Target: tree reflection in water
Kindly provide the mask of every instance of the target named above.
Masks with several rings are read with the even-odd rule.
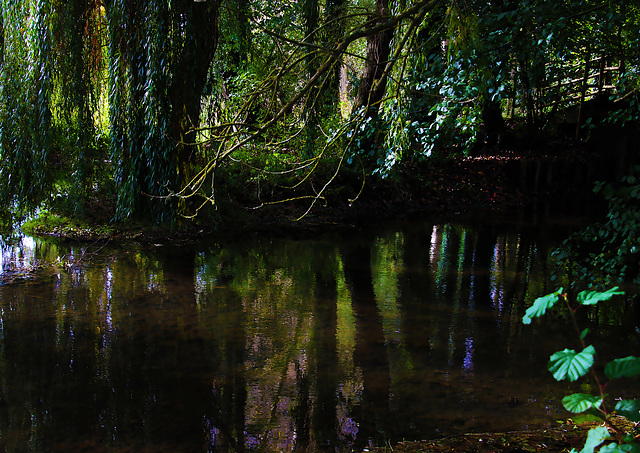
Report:
[[[103,251],[87,260],[86,246],[66,246],[27,239],[12,245],[0,241],[2,273],[44,262],[51,263],[26,282],[0,285],[0,447],[6,451],[93,450],[204,451],[344,451],[401,439],[424,438],[469,431],[518,429],[549,425],[562,414],[558,397],[568,391],[565,384],[554,383],[545,372],[546,359],[563,338],[557,325],[539,326],[523,331],[519,319],[534,298],[551,291],[549,249],[543,235],[485,225],[474,229],[448,224],[415,226],[388,232],[360,231],[305,240],[267,240],[258,237],[220,247],[133,247]],[[615,328],[630,352],[639,345],[630,306],[611,306],[590,316],[592,331]]]

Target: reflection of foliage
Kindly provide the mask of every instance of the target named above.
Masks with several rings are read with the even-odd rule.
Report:
[[[338,359],[345,370],[354,370],[353,355],[355,349],[356,335],[356,321],[351,302],[349,291],[345,282],[342,267],[340,265],[340,273],[337,279],[337,316],[336,337],[338,348]]]
[[[401,309],[398,298],[398,278],[402,268],[402,262],[399,255],[402,249],[402,234],[396,234],[396,236],[385,240],[379,240],[375,248],[377,252],[372,261],[372,268],[374,284],[374,289],[379,309],[382,315],[383,327],[385,334],[385,340],[391,344],[399,344],[398,332],[400,331],[400,327]]]
[[[26,405],[38,405],[44,411],[66,401],[67,396],[86,385],[88,398],[106,421],[101,434],[125,448],[132,442],[153,442],[163,433],[126,430],[152,425],[159,417],[194,414],[197,442],[211,442],[211,449],[225,449],[233,441],[273,451],[300,433],[295,425],[300,417],[314,418],[331,414],[324,422],[310,421],[316,441],[328,428],[346,450],[367,437],[362,427],[372,414],[360,412],[382,357],[372,353],[372,369],[361,361],[367,327],[351,297],[336,237],[329,235],[310,240],[290,240],[243,235],[238,241],[201,251],[182,262],[183,246],[129,248],[104,254],[105,259],[35,284],[3,290],[1,319],[6,343],[0,363],[7,394],[14,397],[7,410],[12,416]],[[519,353],[532,339],[513,326],[520,302],[544,284],[545,254],[523,234],[499,234],[494,231],[475,232],[463,226],[423,226],[385,233],[366,241],[371,248],[371,283],[375,298],[365,301],[375,314],[375,330],[384,333],[384,347],[374,351],[387,353],[391,386],[388,391],[394,425],[415,423],[418,429],[430,430],[434,419],[447,430],[469,407],[459,405],[461,395],[477,411],[516,391],[511,374],[502,372],[486,393],[487,378],[494,377],[496,354],[508,354],[495,349],[496,344],[508,344],[510,369],[540,358],[539,352]],[[31,423],[34,428],[69,426],[67,418],[54,410],[44,420],[31,420],[29,410],[12,419],[26,422],[2,432],[12,434]],[[38,243],[35,256],[54,263],[61,254],[71,255],[67,244]],[[51,369],[65,392],[51,392],[48,381],[19,383],[21,376],[43,376]],[[479,317],[473,306],[495,292],[506,302],[503,311],[484,303]],[[18,321],[33,313],[47,335],[34,335]],[[474,375],[463,375],[469,338],[473,341]],[[203,415],[215,436],[202,441],[198,427]],[[511,434],[495,440],[495,446],[525,438],[524,434]],[[26,338],[38,354],[14,347]],[[80,257],[85,246],[73,246],[72,255]],[[198,399],[197,409],[191,414],[190,396]],[[109,401],[90,399],[96,393],[109,396]],[[84,404],[74,417],[87,418]],[[424,413],[427,406],[450,408]],[[622,315],[621,310],[606,320],[612,323]],[[464,425],[480,429],[487,424],[483,416],[482,424]],[[21,257],[17,248],[6,260]],[[60,367],[51,362],[60,358],[66,366]],[[546,340],[534,334],[533,341]]]

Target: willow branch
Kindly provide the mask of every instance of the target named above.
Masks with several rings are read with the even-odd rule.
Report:
[[[275,105],[275,98],[279,81],[307,58],[309,53],[295,57],[298,52],[292,52],[281,67],[273,71],[259,86],[242,108],[240,108],[233,121],[226,126],[222,127],[223,137],[231,137],[232,143],[225,140],[219,144],[215,158],[209,162],[178,193],[170,193],[167,197],[189,198],[198,194],[204,198],[203,204],[196,208],[196,213],[207,203],[214,203],[215,199],[199,192],[208,175],[215,172],[218,163],[253,141],[256,136],[263,134],[278,123],[305,97],[309,98],[311,91],[324,84],[321,80],[341,59],[353,42],[363,38],[396,28],[402,22],[410,18],[411,24],[408,31],[403,37],[395,56],[398,55],[411,34],[425,15],[438,4],[438,0],[422,0],[381,24],[375,18],[368,21],[343,38],[333,49],[318,46],[315,51],[326,55],[319,67],[298,91],[267,121],[252,131],[245,131],[246,136],[241,139],[239,134],[235,134],[230,124],[236,125],[245,123],[240,119],[242,113],[248,111],[248,107],[258,100],[259,94],[270,90],[272,94],[271,105]],[[346,158],[347,145],[340,159],[335,172],[314,198],[305,215],[309,212],[338,174]],[[308,49],[310,43],[286,39],[302,49]],[[365,119],[363,114],[348,124],[359,127]],[[382,76],[387,77],[393,65],[389,64]],[[284,38],[272,32],[268,33],[275,37]],[[312,102],[318,101],[316,93]],[[351,144],[354,139],[353,135],[348,143]],[[321,155],[328,148],[326,144]],[[315,159],[313,169],[319,160]]]

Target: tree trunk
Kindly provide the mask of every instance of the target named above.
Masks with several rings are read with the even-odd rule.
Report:
[[[170,130],[173,138],[177,144],[178,176],[178,183],[180,188],[187,183],[192,175],[191,170],[197,151],[197,134],[195,130],[200,126],[201,98],[205,87],[210,66],[214,56],[218,41],[218,30],[219,0],[211,0],[196,2],[189,0],[181,0],[174,3],[174,7],[177,12],[174,17],[174,27],[178,30],[182,29],[183,39],[182,48],[176,66],[173,83],[169,89],[171,104],[171,123]]]
[[[305,0],[303,4],[303,12],[305,31],[304,41],[309,44],[307,51],[307,74],[310,79],[319,67],[316,59],[315,61],[314,47],[317,42],[316,33],[318,28],[319,18],[319,9],[318,0]],[[317,108],[313,100],[317,95],[317,89],[313,89],[310,95],[310,101],[305,105],[303,114],[304,114],[306,125],[306,137],[304,154],[305,158],[310,158],[314,156],[315,152],[316,129],[318,125]]]
[[[363,107],[366,107],[372,117],[376,117],[378,112],[378,104],[383,98],[386,86],[386,79],[383,75],[388,63],[391,41],[393,37],[393,30],[389,29],[382,32],[372,35],[367,38],[367,53],[364,70],[353,107],[354,112]],[[389,20],[390,14],[388,0],[376,0],[376,10],[368,25],[374,27],[383,24]]]
[[[483,100],[482,107],[482,115],[483,127],[482,131],[484,136],[484,145],[491,147],[498,146],[500,138],[504,133],[506,126],[502,114],[502,110],[499,103],[487,98]]]
[[[324,45],[328,47],[332,46],[336,43],[340,42],[345,32],[344,13],[345,0],[327,0],[325,8],[325,25],[327,29],[324,41]],[[340,97],[339,80],[340,82],[341,69],[343,65],[341,57],[333,69],[325,85],[325,95],[323,99],[329,108],[334,109],[339,105]]]

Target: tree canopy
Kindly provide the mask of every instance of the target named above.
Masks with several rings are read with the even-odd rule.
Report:
[[[550,131],[558,111],[597,96],[614,106],[607,120],[620,122],[638,119],[640,53],[638,5],[620,0],[565,0],[560,2],[423,0],[328,0],[282,1],[244,0],[0,0],[0,198],[7,210],[29,212],[46,206],[78,214],[102,208],[112,219],[145,218],[161,223],[173,223],[178,217],[209,216],[223,195],[239,199],[247,181],[234,181],[235,168],[249,169],[240,176],[258,182],[268,174],[294,187],[310,186],[293,196],[307,198],[311,208],[342,168],[393,178],[399,165],[431,158],[477,152],[485,147],[501,146],[509,119],[533,131]],[[328,169],[318,180],[310,177],[321,167]]]

